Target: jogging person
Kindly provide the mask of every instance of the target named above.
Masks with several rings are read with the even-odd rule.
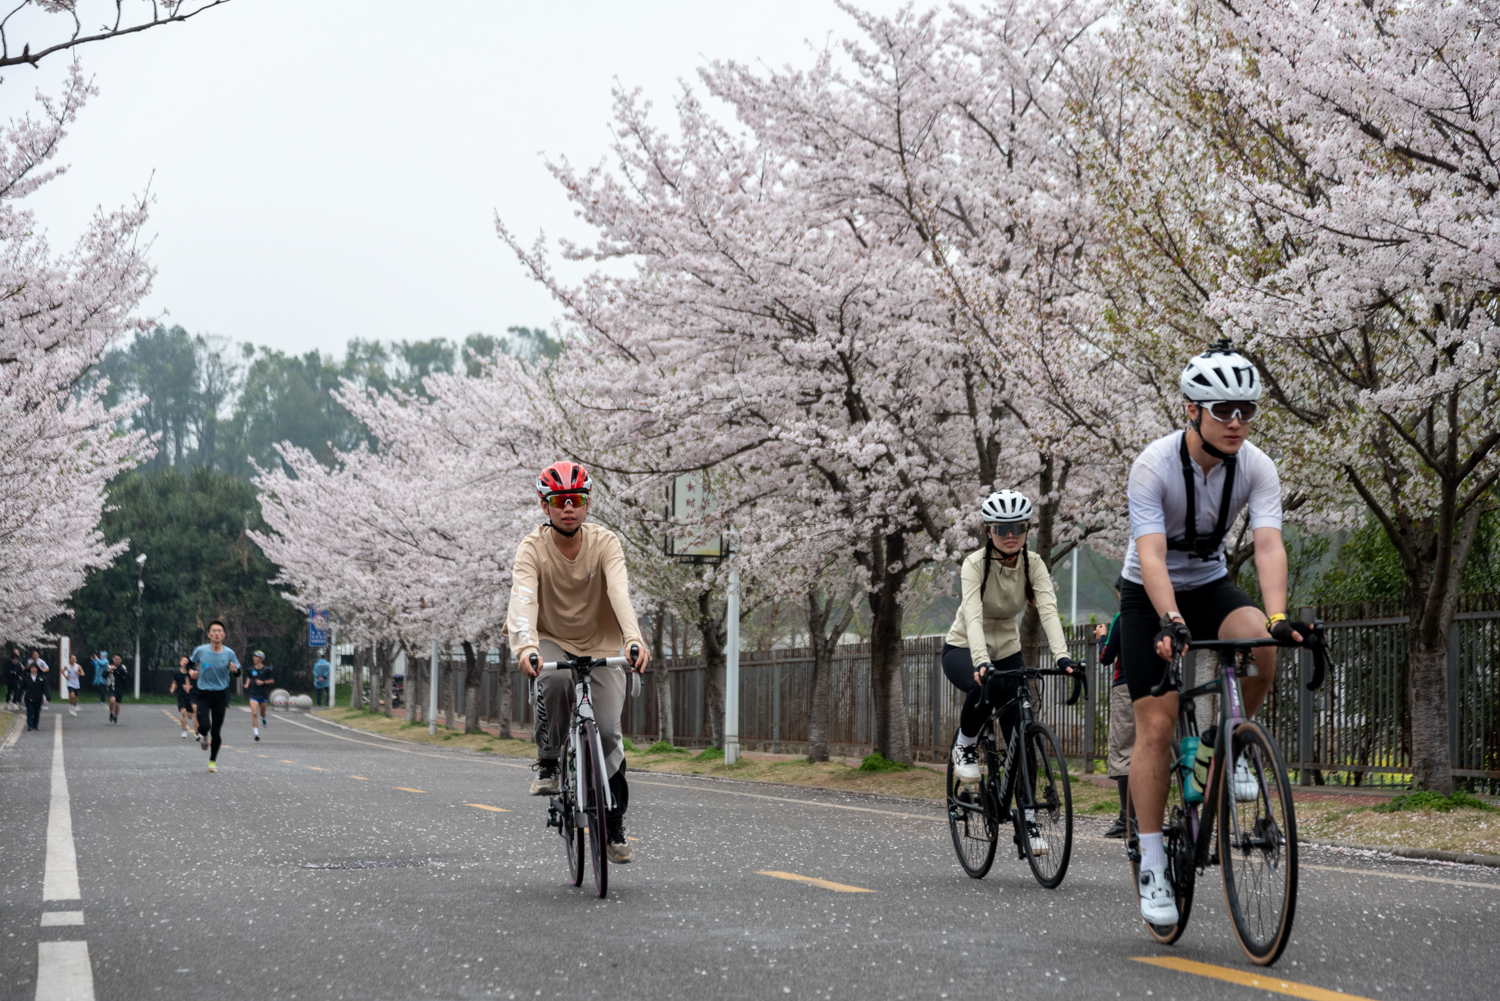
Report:
[[[1139,893],[1142,917],[1154,925],[1174,925],[1180,917],[1166,874],[1162,829],[1169,772],[1168,754],[1178,715],[1178,693],[1151,696],[1175,650],[1188,649],[1193,638],[1245,639],[1270,637],[1300,643],[1299,624],[1287,622],[1287,558],[1283,543],[1279,476],[1273,460],[1245,438],[1263,392],[1256,367],[1222,341],[1212,349],[1191,359],[1179,378],[1190,427],[1160,438],[1146,447],[1131,467],[1128,495],[1131,535],[1122,575],[1121,613],[1123,670],[1136,715],[1136,740],[1129,781],[1140,839]],[[1223,549],[1228,529],[1247,506],[1264,611],[1229,579]],[[1276,670],[1275,648],[1256,650],[1257,675],[1241,678],[1246,713],[1254,715],[1274,682]],[[1257,791],[1246,766],[1236,765],[1232,789],[1236,799],[1253,799]]]
[[[221,746],[221,731],[228,705],[231,676],[239,672],[240,664],[233,650],[224,645],[226,631],[222,621],[214,620],[209,625],[207,632],[209,642],[196,648],[190,656],[190,661],[198,670],[195,688],[197,695],[197,729],[201,748],[210,751],[208,772],[217,772],[216,760]]]
[[[169,693],[176,695],[182,738],[186,739],[189,735],[189,716],[194,714],[194,707],[192,695],[193,685],[190,670],[190,659],[186,656],[181,656],[177,670],[173,673]]]
[[[96,657],[92,659],[91,663],[94,669],[94,677],[93,682],[99,694],[99,701],[102,705],[107,702],[108,697],[105,687],[105,675],[109,662],[107,651],[101,650]]]
[[[257,649],[252,655],[252,665],[249,669],[247,688],[250,704],[252,728],[255,742],[260,740],[259,726],[265,726],[267,721],[266,709],[275,681],[272,670],[264,664],[264,653]]]
[[[965,694],[956,741],[954,771],[960,782],[977,783],[981,778],[976,747],[980,731],[993,706],[1005,706],[1019,695],[1020,678],[1011,677],[994,678],[987,686],[985,680],[990,670],[1013,671],[1024,667],[1017,618],[1029,603],[1037,609],[1051,651],[1062,651],[1055,665],[1070,672],[1078,665],[1070,657],[1057,608],[1054,585],[1044,560],[1025,545],[1034,506],[1024,494],[1008,489],[990,494],[982,504],[980,514],[985,533],[985,547],[970,554],[962,564],[960,605],[941,652],[943,671],[950,682]],[[1000,717],[1006,747],[1019,718],[1019,707],[1012,705]],[[1050,850],[1028,815],[1027,824],[1033,854],[1045,854]]]
[[[551,669],[538,672],[530,660],[535,653],[539,663],[562,661],[577,656],[599,658],[619,655],[626,646],[639,648],[633,669],[643,672],[651,659],[629,599],[627,573],[621,544],[614,532],[586,522],[592,482],[584,467],[562,460],[542,471],[536,485],[546,522],[522,540],[515,559],[507,630],[523,673],[536,679],[534,734],[538,750],[538,776],[530,788],[532,796],[558,793],[558,761],[567,735],[573,686],[571,672]],[[634,857],[623,830],[629,795],[620,721],[626,690],[626,674],[618,668],[603,668],[591,675],[591,696],[616,808],[608,814],[606,851],[610,862],[627,863]]]
[[[109,722],[118,724],[120,705],[128,678],[129,670],[123,663],[121,655],[115,654],[105,673],[105,684],[109,701]]]
[[[4,669],[6,689],[5,709],[21,708],[20,690],[23,667],[19,649],[13,649],[12,654]]]
[[[82,668],[75,655],[70,654],[69,662],[63,669],[63,678],[70,706],[70,715],[76,717],[77,713],[78,692],[82,675]]]

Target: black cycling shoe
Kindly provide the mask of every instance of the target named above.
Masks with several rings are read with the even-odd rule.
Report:
[[[1127,831],[1127,825],[1123,817],[1118,816],[1108,829],[1104,832],[1103,836],[1107,838],[1116,839],[1123,839]]]

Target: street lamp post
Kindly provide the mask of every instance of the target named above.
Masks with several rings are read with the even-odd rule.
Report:
[[[141,605],[144,586],[142,578],[144,564],[147,558],[146,554],[142,553],[135,559],[138,565],[137,598],[135,613],[136,620],[134,662],[134,699],[139,702],[141,691],[140,628],[142,609]]]

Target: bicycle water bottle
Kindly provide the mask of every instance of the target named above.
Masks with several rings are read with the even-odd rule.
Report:
[[[1182,780],[1183,799],[1189,803],[1198,803],[1203,801],[1203,794],[1197,783],[1194,773],[1196,766],[1197,755],[1200,745],[1200,738],[1196,736],[1183,736],[1180,742],[1181,754],[1178,760],[1179,774]]]
[[[1185,798],[1192,802],[1202,802],[1205,794],[1215,750],[1217,727],[1210,727],[1199,739],[1194,761],[1192,781],[1190,785],[1191,797],[1185,792]]]

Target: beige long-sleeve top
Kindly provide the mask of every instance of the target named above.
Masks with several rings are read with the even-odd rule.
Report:
[[[1005,567],[997,556],[991,557],[989,582],[981,605],[980,593],[984,564],[984,550],[977,550],[965,559],[961,571],[961,601],[953,624],[944,640],[951,646],[968,648],[976,664],[986,659],[994,663],[1021,650],[1017,617],[1026,607],[1024,570],[1018,559],[1014,567]],[[1031,581],[1037,608],[1053,659],[1067,654],[1068,649],[1058,613],[1053,581],[1040,556],[1026,549],[1025,554],[1030,561]],[[976,651],[987,650],[987,656]]]
[[[621,544],[615,533],[594,524],[581,525],[582,543],[578,558],[568,561],[557,548],[550,529],[541,526],[523,539],[516,554],[507,622],[511,650],[522,660],[537,650],[541,639],[551,640],[575,656],[605,657],[619,655],[626,643],[644,644],[628,593],[628,578]]]

